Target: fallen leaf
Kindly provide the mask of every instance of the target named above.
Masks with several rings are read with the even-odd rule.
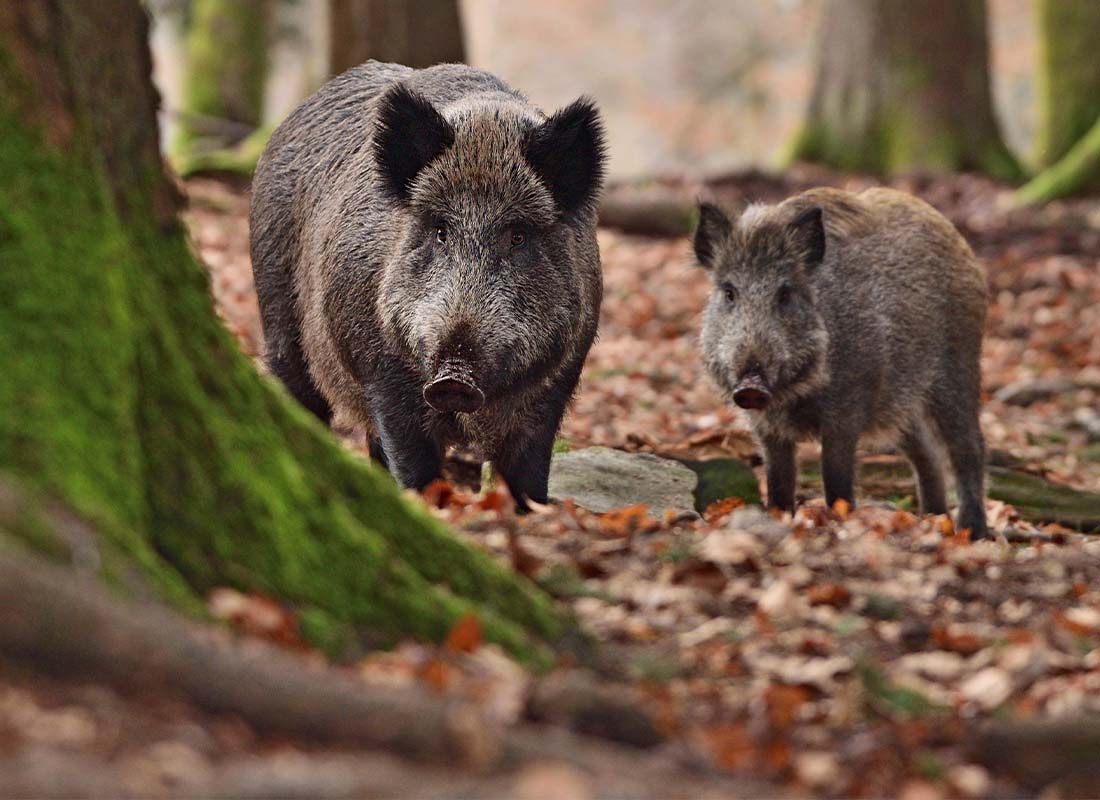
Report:
[[[730,497],[712,502],[705,510],[703,516],[705,521],[709,523],[713,523],[728,515],[735,509],[745,506],[744,500],[738,497]]]
[[[474,652],[482,643],[483,639],[482,626],[477,616],[473,614],[467,614],[459,619],[451,629],[444,643],[444,649],[453,652]]]
[[[706,728],[703,733],[716,762],[722,768],[732,771],[747,766],[755,756],[757,749],[755,743],[743,724],[731,723],[723,723]]]
[[[807,592],[807,597],[811,605],[825,605],[840,608],[846,606],[851,598],[851,593],[844,585],[833,583],[811,585]]]
[[[777,684],[771,684],[765,689],[764,700],[767,708],[769,721],[774,729],[781,730],[786,730],[794,723],[799,708],[811,699],[811,693],[806,687],[799,685]]]

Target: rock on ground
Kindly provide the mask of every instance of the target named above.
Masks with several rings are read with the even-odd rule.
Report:
[[[580,507],[599,513],[644,503],[651,512],[658,515],[667,510],[675,512],[694,512],[694,492],[697,480],[695,473],[677,461],[645,453],[633,453],[602,447],[593,447],[555,455],[551,465],[549,496],[555,500],[571,499]]]

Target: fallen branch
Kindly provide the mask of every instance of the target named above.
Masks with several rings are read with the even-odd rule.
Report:
[[[124,689],[135,687],[172,687],[209,712],[238,715],[261,731],[316,741],[379,748],[415,758],[463,762],[471,757],[470,729],[488,737],[489,729],[469,717],[474,712],[413,691],[378,690],[356,682],[336,670],[310,669],[298,658],[266,645],[237,646],[216,636],[197,637],[195,629],[164,609],[121,605],[92,580],[74,578],[73,572],[14,551],[14,544],[0,563],[0,657],[60,676],[79,674]],[[481,741],[477,747],[492,750],[493,743]]]
[[[991,727],[977,738],[974,749],[976,758],[985,765],[1011,776],[1025,786],[1036,789],[1058,782],[1074,796],[1100,796],[1100,717],[1094,717],[1024,722]]]
[[[582,772],[596,795],[695,796],[705,789],[744,790],[745,782],[731,782],[706,770],[691,768],[676,747],[638,752],[552,726],[519,725],[509,728],[489,724],[477,707],[418,690],[372,687],[336,669],[304,662],[293,654],[260,642],[238,642],[218,631],[201,629],[163,607],[124,602],[107,592],[96,577],[30,554],[9,532],[16,526],[10,515],[27,511],[26,497],[12,499],[11,484],[0,483],[0,582],[0,660],[57,677],[100,681],[124,693],[140,688],[176,691],[207,712],[239,716],[261,734],[289,737],[308,742],[385,751],[432,768],[514,776],[533,764],[556,760]],[[88,537],[87,524],[66,513],[40,507],[39,525],[48,525],[55,541],[68,542]],[[486,789],[504,789],[505,783],[467,782],[465,792],[441,779],[434,784],[442,795],[484,796]],[[86,763],[89,785],[101,785],[111,794],[110,783],[93,761]],[[17,760],[5,764],[4,776],[38,774],[28,764]],[[211,784],[202,794],[240,796],[233,783]],[[381,785],[361,771],[351,785],[366,791]],[[383,794],[403,794],[406,783],[382,784]],[[30,783],[0,783],[0,789],[17,786],[31,794]],[[67,794],[66,784],[50,778],[57,794]],[[268,784],[266,794],[295,795]],[[306,788],[301,796],[324,795]]]
[[[673,195],[656,195],[613,192],[604,198],[599,208],[599,226],[616,229],[629,234],[645,236],[673,238],[688,235],[694,226],[695,214],[695,204]]]

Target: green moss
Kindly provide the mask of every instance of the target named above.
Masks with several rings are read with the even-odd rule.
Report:
[[[272,126],[263,126],[233,146],[206,150],[200,148],[181,146],[172,156],[172,165],[179,176],[186,177],[204,173],[212,173],[251,176],[273,131]]]
[[[869,711],[874,714],[892,717],[921,718],[942,714],[946,710],[915,690],[897,686],[891,682],[882,668],[867,659],[861,659],[857,665],[857,674],[863,690],[865,702]]]
[[[936,171],[974,170],[1008,182],[1019,179],[1023,173],[1016,159],[997,138],[974,142],[967,141],[965,131],[952,131],[946,123],[936,125],[907,109],[896,109],[889,115],[883,114],[863,131],[844,130],[842,124],[834,129],[823,120],[809,120],[804,124],[783,155],[783,164],[801,161],[823,164],[844,171],[892,175],[915,169],[928,169]]]
[[[756,475],[748,464],[738,459],[728,458],[717,458],[701,460],[686,460],[680,459],[680,463],[692,470],[698,478],[694,493],[695,509],[701,513],[712,503],[731,497],[740,498],[748,504],[760,504],[762,500]]]
[[[1052,522],[1087,532],[1100,531],[1100,493],[1080,491],[1067,486],[1056,484],[1026,473],[1000,467],[990,467],[988,472],[989,480],[988,494],[990,498],[1013,505],[1024,519],[1036,522]]]
[[[1093,0],[1038,0],[1036,7],[1039,40],[1037,92],[1039,101],[1039,129],[1037,139],[1037,161],[1044,166],[1054,165],[1069,153],[1100,117],[1100,55],[1097,50],[1097,43],[1100,39],[1100,5]]]
[[[1091,129],[1062,159],[1024,185],[1016,194],[1016,201],[1021,204],[1036,204],[1071,195],[1100,184],[1100,114]]]

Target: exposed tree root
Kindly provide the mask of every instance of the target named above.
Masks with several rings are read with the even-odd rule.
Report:
[[[672,195],[651,195],[628,192],[616,193],[612,192],[602,200],[599,211],[599,226],[616,229],[629,234],[658,237],[677,237],[687,235],[692,230],[696,213],[694,204]]]
[[[371,687],[334,668],[309,665],[293,654],[259,642],[238,643],[216,631],[203,631],[164,606],[126,602],[105,590],[100,579],[29,553],[11,533],[19,518],[26,519],[27,502],[10,491],[10,484],[0,484],[0,609],[0,660],[59,678],[99,681],[125,693],[140,689],[182,694],[191,703],[211,713],[240,716],[262,735],[287,737],[303,742],[383,751],[433,769],[421,777],[375,753],[357,765],[337,761],[282,780],[279,775],[241,784],[249,769],[241,765],[219,768],[202,791],[208,796],[325,796],[370,793],[428,796],[510,794],[532,764],[553,761],[569,765],[598,795],[681,796],[696,794],[705,787],[734,787],[719,776],[689,768],[684,754],[670,747],[642,752],[577,734],[559,727],[522,724],[509,728],[491,725],[476,707],[417,690]],[[125,796],[107,765],[82,756],[65,765],[66,780],[42,763],[56,763],[63,755],[45,751],[0,761],[0,794],[67,795],[82,785],[92,796]],[[89,540],[90,526],[63,512],[48,509],[33,522],[75,553]]]

